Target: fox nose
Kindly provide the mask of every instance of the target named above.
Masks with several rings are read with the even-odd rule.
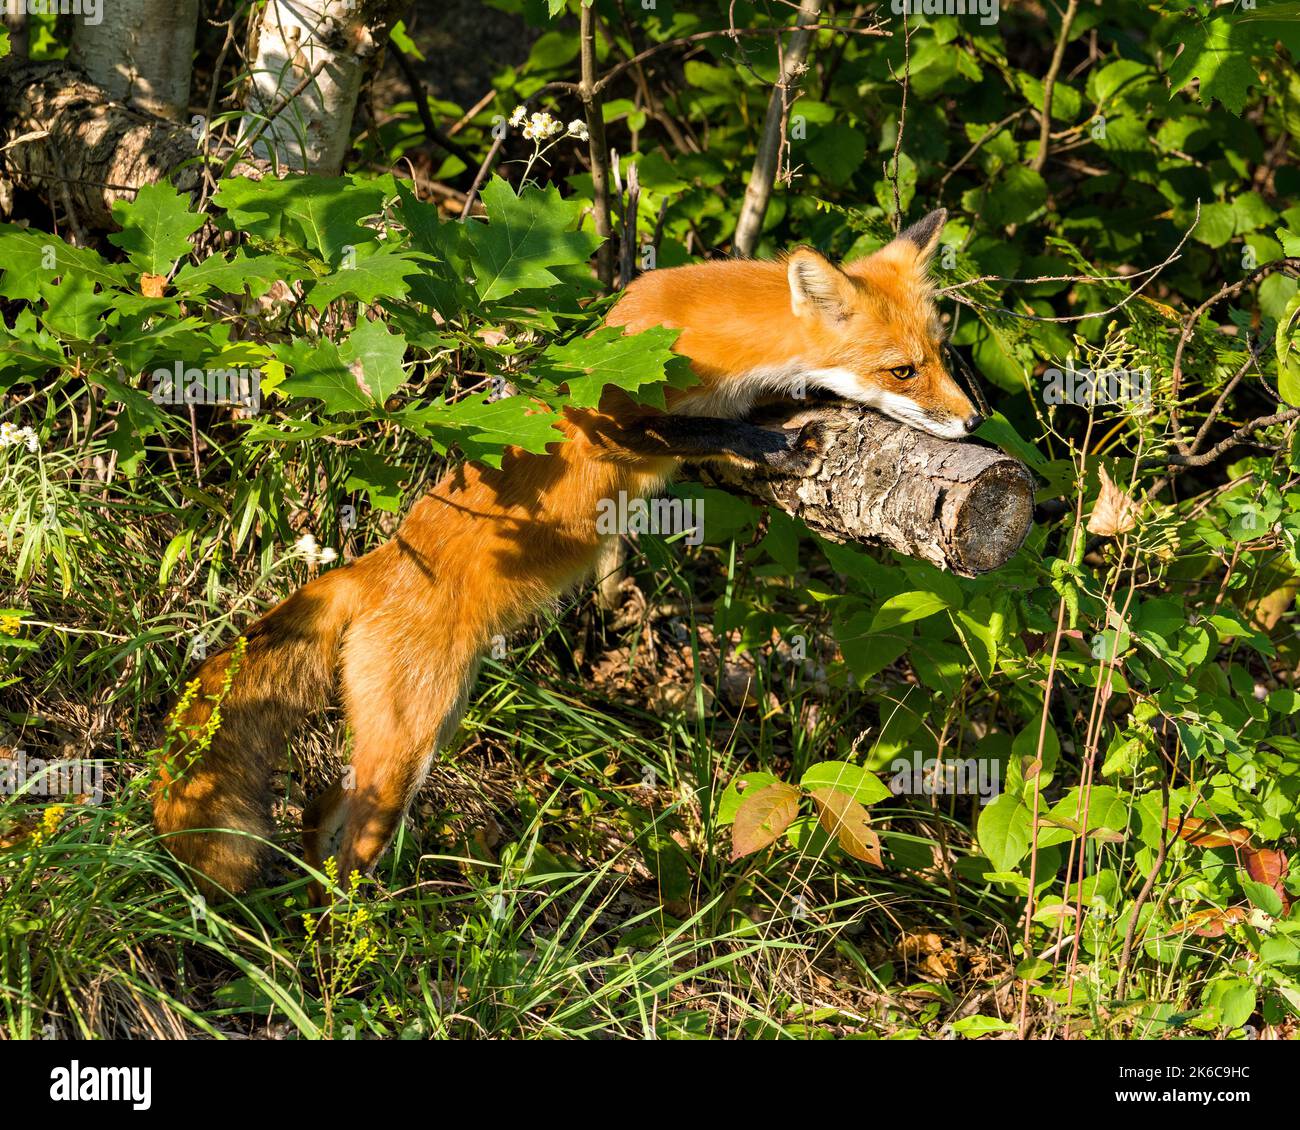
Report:
[[[963,421],[963,427],[968,434],[972,433],[980,427],[985,421],[986,417],[978,412],[974,412]]]

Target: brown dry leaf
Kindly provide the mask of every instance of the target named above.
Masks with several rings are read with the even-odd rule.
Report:
[[[141,294],[146,297],[155,298],[160,298],[164,296],[167,282],[166,276],[146,273],[141,273],[140,282]]]
[[[1101,486],[1099,496],[1086,525],[1087,531],[1105,537],[1114,536],[1135,528],[1136,503],[1115,484],[1104,467],[1100,465],[1098,469]]]
[[[689,721],[696,721],[700,714],[700,705],[693,686],[679,683],[662,683],[649,687],[646,692],[646,705],[657,717],[669,717],[681,712]],[[702,696],[706,715],[711,709],[714,698],[712,690],[705,685]]]
[[[1179,837],[1195,847],[1214,848],[1233,846],[1243,847],[1249,842],[1250,834],[1245,828],[1223,829],[1198,818],[1188,817],[1184,821]],[[1166,828],[1172,832],[1178,831],[1179,821],[1171,819],[1166,822]]]
[[[784,782],[774,782],[744,797],[738,809],[732,831],[733,848],[731,858],[733,862],[775,842],[798,814],[799,791]]]
[[[1289,912],[1291,899],[1283,883],[1288,867],[1288,859],[1284,852],[1276,849],[1246,847],[1243,852],[1244,864],[1251,879],[1267,885],[1277,893],[1282,901],[1284,916]]]
[[[947,980],[958,972],[957,954],[944,948],[943,941],[938,934],[930,933],[905,935],[898,944],[898,952],[905,961],[916,966],[919,973],[940,980]]]
[[[843,791],[828,787],[812,790],[811,794],[818,809],[819,821],[828,834],[837,838],[840,845],[848,855],[877,867],[883,867],[879,837],[870,827],[869,815],[865,807]]]
[[[1287,873],[1288,859],[1284,852],[1269,848],[1249,848],[1243,853],[1245,868],[1252,879],[1270,886],[1278,893],[1282,894],[1282,878]]]
[[[1249,911],[1243,907],[1233,907],[1224,909],[1212,907],[1194,913],[1172,926],[1167,936],[1183,934],[1189,931],[1198,936],[1212,938],[1223,936],[1229,926],[1246,920]]]
[[[349,364],[348,368],[361,392],[373,401],[374,395],[365,378],[365,369],[363,360],[359,358]]]

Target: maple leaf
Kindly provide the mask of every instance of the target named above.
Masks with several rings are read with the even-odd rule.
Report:
[[[147,274],[166,275],[177,259],[191,251],[189,238],[205,221],[205,216],[190,213],[188,199],[167,183],[143,184],[132,201],[118,200],[113,204],[113,217],[123,230],[108,235],[109,242],[125,251],[132,263]]]
[[[554,184],[542,188],[527,186],[519,197],[504,179],[495,176],[481,194],[490,222],[476,224],[465,232],[470,246],[470,259],[477,274],[475,286],[481,301],[492,301],[525,289],[544,289],[560,282],[553,269],[585,263],[602,241],[592,233],[570,230],[577,222],[583,207],[581,201],[562,199]]]

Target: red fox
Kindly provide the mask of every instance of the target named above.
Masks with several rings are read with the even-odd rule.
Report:
[[[201,890],[239,892],[257,877],[259,839],[270,835],[270,778],[299,720],[326,702],[338,676],[353,743],[351,771],[309,804],[304,816],[304,856],[314,868],[334,856],[341,877],[375,866],[425,777],[435,749],[453,735],[474,682],[482,651],[591,571],[610,536],[596,531],[601,500],[646,495],[667,481],[683,459],[722,459],[792,471],[807,470],[823,439],[814,427],[799,432],[766,430],[744,420],[758,398],[820,388],[942,437],[965,437],[982,419],[942,362],[942,329],[926,274],[947,214],[940,209],[918,222],[874,254],[840,267],[807,248],[778,261],[718,261],[649,272],[631,284],[606,319],[633,332],[657,325],[681,330],[674,349],[689,358],[700,383],[668,392],[667,413],[656,413],[610,392],[597,410],[565,410],[560,441],[540,455],[509,449],[499,469],[469,464],[454,468],[417,503],[389,543],[306,584],[249,628],[210,743],[196,738],[163,761],[153,795],[156,826],[177,858],[198,871]],[[172,712],[182,736],[207,729],[233,657],[229,648],[206,659],[197,671],[199,689]],[[312,900],[321,905],[326,893],[313,885]]]

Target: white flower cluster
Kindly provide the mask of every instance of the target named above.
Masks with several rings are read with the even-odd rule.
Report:
[[[318,564],[327,565],[337,560],[338,556],[337,551],[331,547],[319,547],[315,537],[309,533],[304,533],[294,544],[295,551],[303,557],[310,564]]]
[[[566,130],[562,123],[546,112],[533,112],[530,117],[524,105],[517,105],[508,121],[513,128],[522,128],[523,136],[530,140],[547,140],[563,132],[582,141],[588,140],[588,132],[585,123],[576,119],[570,122]]]
[[[8,447],[23,443],[31,453],[39,449],[39,440],[35,432],[29,425],[20,429],[11,422],[5,421],[0,426],[0,447]]]

